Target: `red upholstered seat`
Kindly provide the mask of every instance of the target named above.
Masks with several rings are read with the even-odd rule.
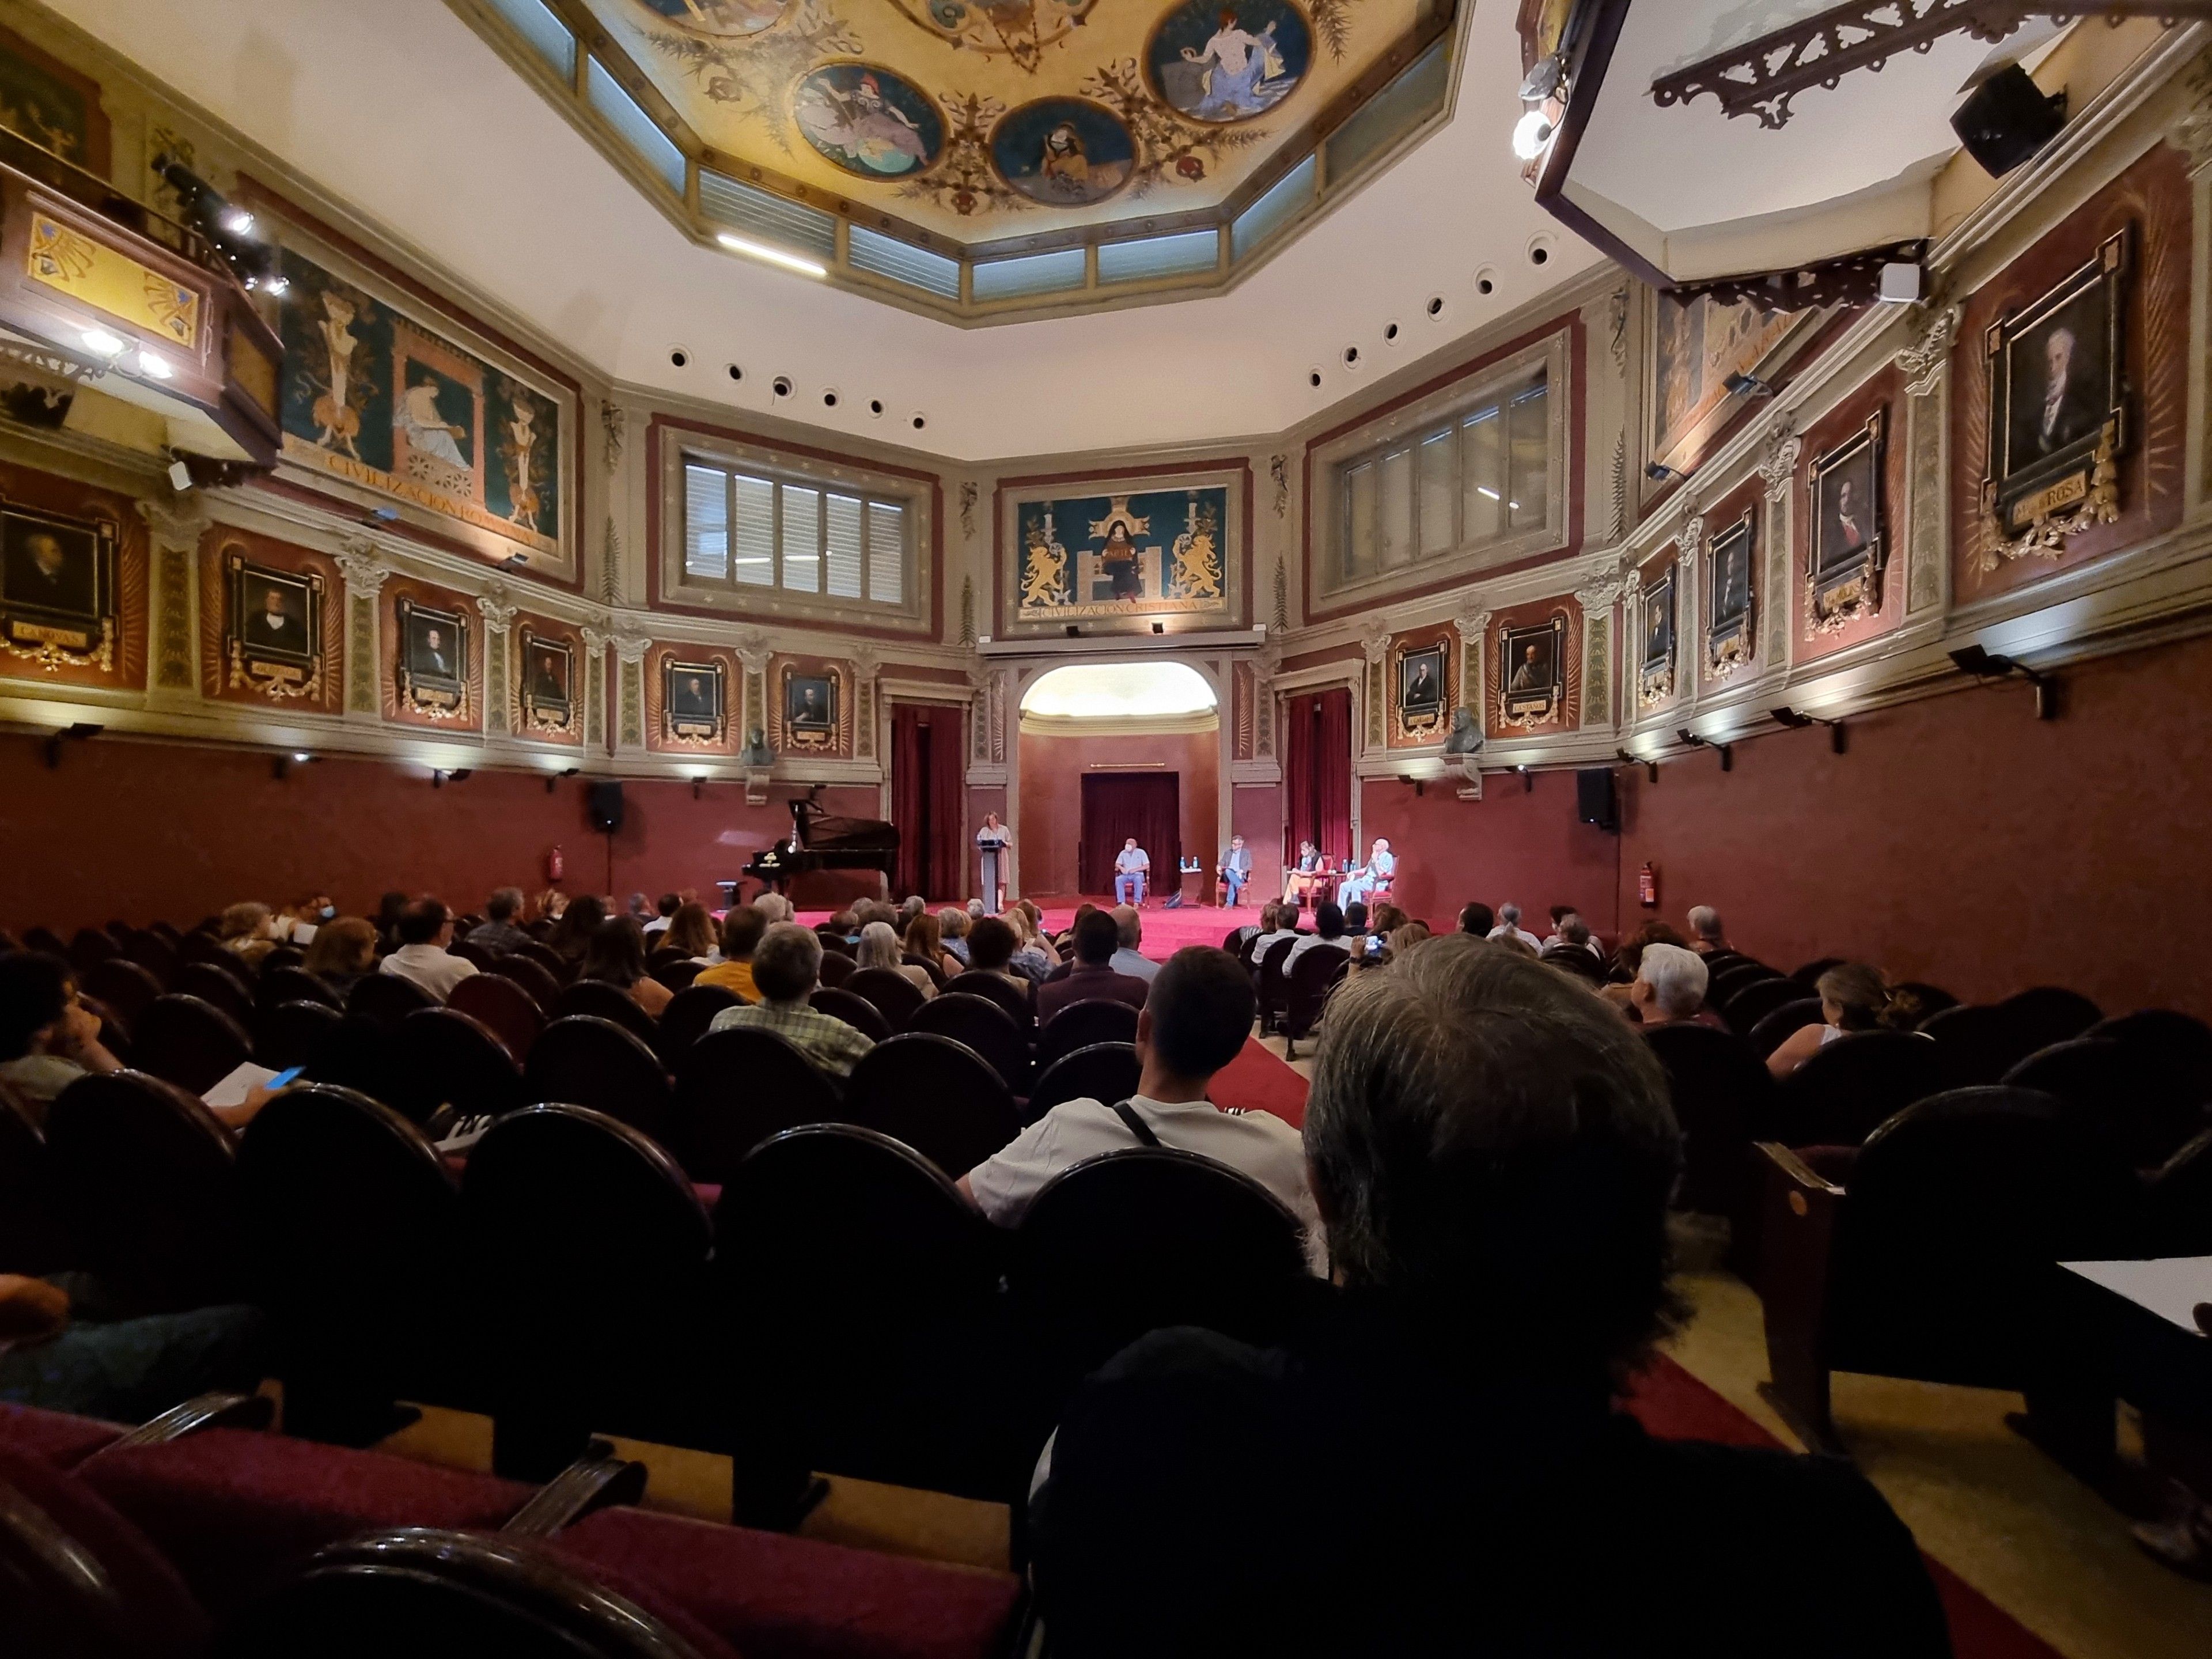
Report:
[[[95,1419],[12,1404],[0,1404],[0,1447],[66,1468],[117,1438],[124,1431],[120,1427]]]
[[[179,1568],[202,1602],[219,1618],[286,1576],[320,1547],[368,1528],[404,1525],[493,1530],[504,1524],[532,1493],[530,1486],[488,1475],[453,1471],[374,1452],[357,1451],[243,1430],[213,1429],[167,1443],[118,1449],[82,1466],[81,1474],[101,1495],[146,1533]]]
[[[1004,1652],[1019,1602],[1020,1583],[1014,1576],[866,1552],[811,1540],[617,1508],[591,1516],[553,1540],[556,1551],[587,1566],[605,1569],[668,1595],[751,1659],[981,1659]]]

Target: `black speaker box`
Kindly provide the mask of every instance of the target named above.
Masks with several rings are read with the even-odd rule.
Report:
[[[1577,775],[1577,815],[1580,821],[1612,832],[1618,829],[1614,780],[1611,769],[1581,769]]]
[[[611,834],[621,830],[624,816],[623,785],[620,781],[593,782],[589,787],[587,806],[588,814],[594,830]]]
[[[2045,94],[2025,70],[2014,64],[1992,76],[1974,90],[1953,114],[1950,121],[1963,147],[1991,178],[2001,177],[2029,159],[2061,131],[2065,122],[2065,94]]]

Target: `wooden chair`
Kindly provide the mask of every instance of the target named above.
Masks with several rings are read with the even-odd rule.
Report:
[[[185,964],[179,973],[174,989],[179,993],[193,996],[216,1007],[242,1024],[252,1018],[253,995],[237,975],[210,963],[197,962]]]
[[[1745,1201],[1753,1142],[1772,1133],[1776,1086],[1762,1060],[1744,1040],[1705,1024],[1680,1024],[1654,1027],[1644,1035],[1668,1076],[1675,1118],[1684,1139],[1683,1171],[1674,1201],[1679,1210],[1734,1217],[1741,1212]]]
[[[398,975],[379,971],[368,974],[356,982],[346,1000],[345,1012],[395,1032],[402,1020],[419,1010],[441,1006],[431,992]]]
[[[695,1182],[726,1182],[752,1149],[774,1134],[805,1124],[840,1121],[844,1115],[837,1087],[793,1044],[769,1031],[739,1027],[709,1032],[695,1042],[678,1065],[667,1141]]]
[[[649,1046],[657,1039],[658,1027],[653,1017],[646,1012],[627,990],[602,981],[580,980],[565,988],[551,1012],[556,1019],[577,1015],[587,1016],[616,1024]]]
[[[132,1034],[132,1058],[137,1068],[198,1097],[252,1056],[252,1040],[239,1021],[199,998],[173,992],[154,1000],[135,1024]]]
[[[1799,1070],[1780,1082],[1773,1118],[1775,1139],[1792,1146],[1860,1146],[1885,1121],[1916,1101],[1936,1093],[1943,1085],[1935,1047],[1924,1036],[1892,1030],[1870,1030],[1848,1034],[1822,1046]]]
[[[346,1021],[338,1010],[324,1002],[301,1000],[262,1006],[253,1020],[253,1062],[279,1073],[296,1066],[312,1068],[323,1058]]]
[[[545,1024],[545,1017],[536,1002],[520,984],[494,969],[465,978],[458,983],[445,1006],[478,1020],[495,1036],[518,1063],[526,1063],[531,1049]]]
[[[959,1042],[985,1058],[1012,1094],[1026,1094],[1030,1077],[1030,1058],[1027,1037],[1008,1013],[993,1001],[965,993],[945,993],[923,1002],[908,1022],[908,1030],[933,1033]]]
[[[850,955],[840,951],[833,951],[825,948],[818,974],[819,982],[825,987],[841,989],[857,970],[857,965]]]
[[[846,1120],[878,1130],[915,1149],[956,1179],[1000,1151],[1018,1133],[1022,1125],[1010,1091],[983,1056],[949,1038],[926,1033],[908,1033],[879,1042],[857,1062],[844,1090]]]
[[[997,973],[971,970],[950,977],[944,987],[945,992],[981,996],[997,1004],[1014,1019],[1018,1026],[1026,1033],[1035,1028],[1036,1018],[1033,991],[1016,987]]]
[[[192,1092],[143,1073],[122,1072],[80,1079],[64,1090],[50,1109],[46,1138],[57,1190],[73,1223],[80,1259],[70,1264],[92,1272],[127,1310],[145,1312],[179,1310],[244,1300],[248,1285],[238,1234],[234,1138]]]
[[[676,993],[659,1018],[655,1048],[663,1063],[672,1073],[678,1071],[685,1054],[706,1034],[714,1018],[727,1008],[741,1006],[744,1000],[723,985],[694,985]]]
[[[518,985],[528,994],[544,1018],[550,1018],[562,992],[562,980],[536,959],[516,952],[497,957],[489,971]]]
[[[82,975],[78,982],[82,992],[97,999],[130,1025],[155,998],[163,994],[163,981],[144,966],[120,956],[101,962]]]
[[[1070,1003],[1060,1008],[1040,1030],[1036,1047],[1036,1064],[1041,1072],[1076,1050],[1102,1043],[1134,1043],[1139,1011],[1127,1004],[1101,998],[1090,998]]]
[[[286,1002],[301,1000],[313,1001],[334,1009],[343,1009],[344,1000],[322,978],[300,967],[283,966],[263,972],[257,988],[257,1005],[264,1009]]]
[[[400,1024],[395,1046],[399,1073],[404,1081],[398,1098],[385,1102],[413,1123],[426,1123],[442,1106],[450,1105],[464,1116],[499,1115],[524,1104],[524,1077],[511,1054],[490,1028],[466,1013],[447,1006],[416,1011]]]
[[[689,1179],[653,1139],[612,1117],[577,1104],[547,1103],[505,1115],[472,1147],[461,1184],[464,1253],[471,1293],[469,1324],[478,1338],[482,1384],[495,1421],[494,1468],[514,1478],[548,1480],[584,1449],[593,1431],[627,1434],[676,1445],[706,1444],[712,1416],[708,1403],[720,1328],[708,1316],[709,1218]],[[550,1026],[533,1055],[533,1064],[557,1048],[565,1021]]]
[[[840,988],[849,994],[863,997],[876,1006],[894,1032],[904,1031],[926,1000],[923,992],[904,975],[894,969],[860,969]]]
[[[1024,1103],[1024,1123],[1037,1121],[1054,1106],[1076,1098],[1094,1098],[1109,1105],[1131,1097],[1137,1090],[1142,1069],[1133,1044],[1126,1042],[1101,1042],[1074,1049],[1042,1068]]]
[[[656,1138],[665,1132],[672,1093],[668,1075],[648,1045],[621,1025],[592,1016],[570,1015],[549,1024],[533,1047],[525,1073],[526,1096],[538,1102],[571,1103],[586,1108]]]
[[[878,1042],[888,1040],[894,1030],[876,1004],[848,990],[820,985],[809,996],[809,1006],[827,1015],[841,1020]]]
[[[237,1161],[244,1233],[260,1304],[274,1322],[287,1434],[364,1446],[397,1427],[394,1402],[402,1398],[462,1403],[469,1397],[458,1363],[466,1346],[459,1326],[459,1279],[447,1268],[460,1259],[458,1195],[451,1172],[422,1133],[394,1109],[349,1090],[308,1084],[276,1097],[258,1115],[240,1140]],[[459,1018],[440,1009],[415,1016],[410,1022]]]

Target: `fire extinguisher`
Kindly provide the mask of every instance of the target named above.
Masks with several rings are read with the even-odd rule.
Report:
[[[546,878],[550,884],[556,884],[562,880],[564,874],[564,855],[562,848],[556,845],[547,853],[544,861]]]
[[[1658,907],[1657,878],[1655,865],[1648,861],[1642,865],[1638,878],[1638,899],[1642,908],[1653,909]]]

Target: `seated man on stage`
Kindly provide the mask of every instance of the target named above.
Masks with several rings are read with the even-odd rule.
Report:
[[[1286,873],[1283,896],[1285,901],[1299,900],[1308,901],[1321,884],[1320,872],[1323,861],[1311,841],[1301,841],[1297,860]]]
[[[1378,838],[1374,842],[1367,864],[1347,872],[1339,888],[1339,903],[1367,902],[1371,897],[1388,897],[1394,888],[1396,861],[1386,838]]]
[[[1144,902],[1150,865],[1148,854],[1138,846],[1137,839],[1133,836],[1126,839],[1124,848],[1115,860],[1114,896],[1116,904],[1140,905]]]
[[[1250,879],[1253,869],[1252,855],[1241,835],[1234,835],[1217,872],[1222,891],[1221,908],[1234,908],[1240,904],[1243,892]]]

